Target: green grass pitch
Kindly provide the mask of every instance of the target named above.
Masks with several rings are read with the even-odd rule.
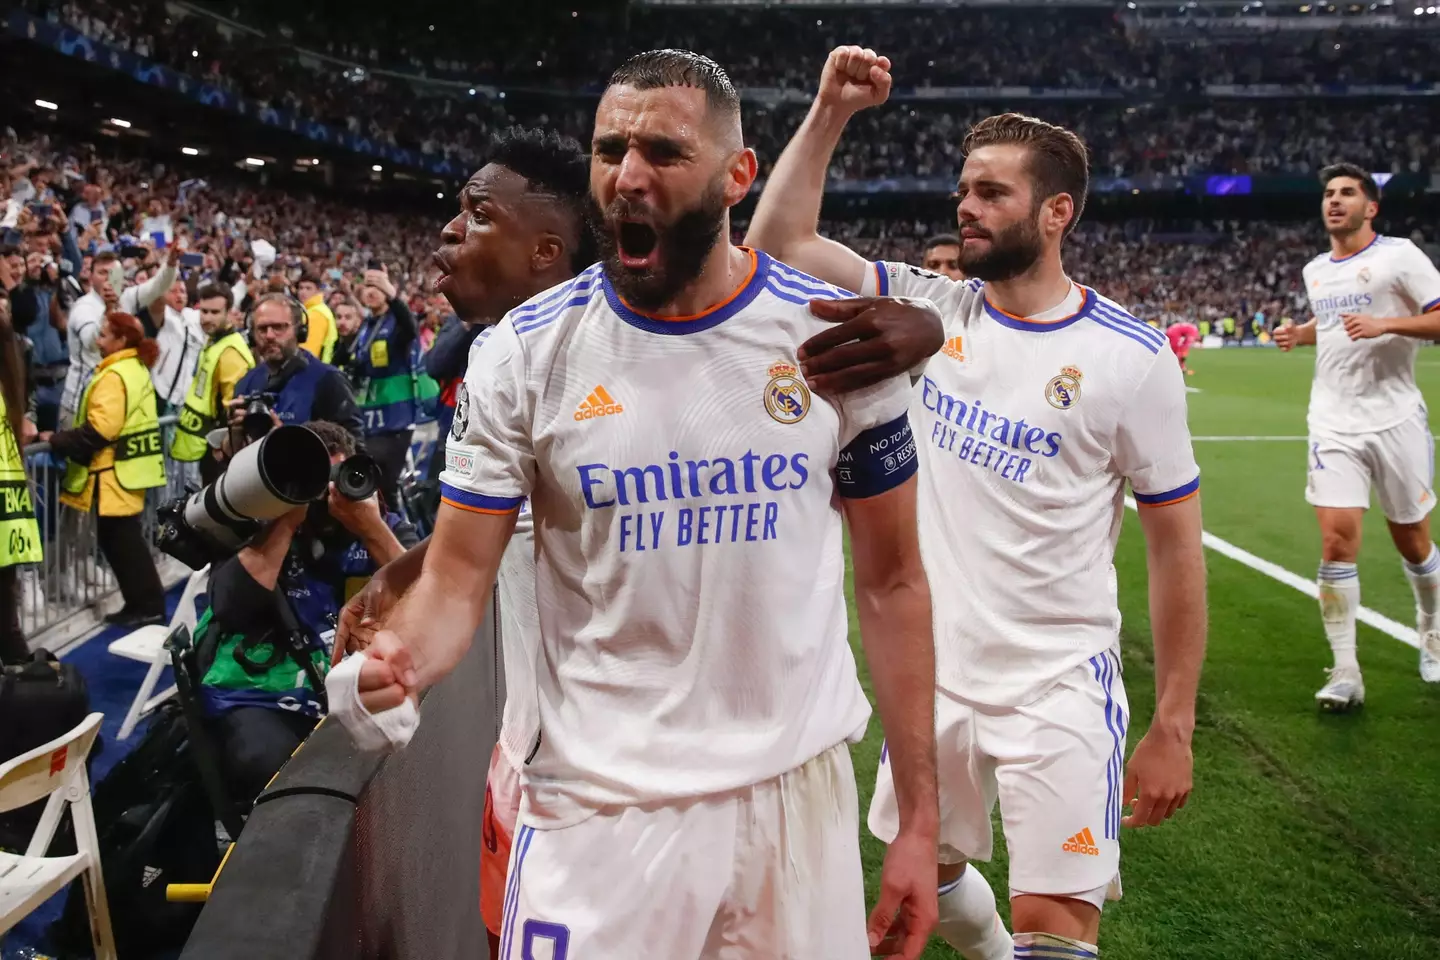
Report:
[[[1415,649],[1361,624],[1358,653],[1367,685],[1367,707],[1352,716],[1320,715],[1312,698],[1330,661],[1314,600],[1215,552],[1208,552],[1210,631],[1194,744],[1195,788],[1189,805],[1160,829],[1126,830],[1121,841],[1125,898],[1105,908],[1100,941],[1102,954],[1112,958],[1210,960],[1253,958],[1434,958],[1440,955],[1440,687],[1420,682]],[[1314,576],[1320,542],[1311,509],[1302,499],[1307,456],[1304,441],[1196,441],[1206,531],[1307,578]],[[1303,436],[1314,350],[1217,349],[1193,351],[1189,420],[1195,437]],[[1133,719],[1129,750],[1148,727],[1154,699],[1143,540],[1133,513],[1128,512],[1116,559],[1124,623],[1122,651]],[[1367,513],[1360,568],[1363,604],[1407,625],[1414,625],[1413,599],[1378,508]],[[854,751],[861,795],[862,849],[873,904],[884,848],[862,829],[882,739],[874,718],[868,736]],[[1417,377],[1433,407],[1440,398],[1440,349],[1422,350]],[[996,820],[997,858],[980,867],[1003,902],[1007,890],[1003,837]],[[925,960],[958,956],[936,939]],[[852,642],[864,667],[852,616]]]

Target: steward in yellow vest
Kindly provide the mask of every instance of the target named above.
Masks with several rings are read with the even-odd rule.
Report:
[[[156,341],[145,337],[140,321],[129,313],[108,313],[94,341],[102,359],[82,395],[72,428],[51,436],[52,450],[70,460],[62,484],[61,504],[83,512],[97,511],[95,526],[98,545],[118,584],[124,603],[122,609],[106,616],[106,622],[131,628],[165,622],[164,590],[142,528],[146,489],[165,486],[167,477],[156,407],[156,396],[149,369],[159,353]]]
[[[213,333],[200,355],[196,372],[179,415],[178,425],[171,447],[171,456],[178,461],[192,462],[202,460],[208,448],[206,435],[211,431],[226,424],[222,414],[234,394],[235,386],[244,375],[256,365],[253,355],[241,334],[232,330]]]
[[[143,511],[145,490],[166,485],[166,472],[156,408],[156,397],[149,371],[134,346],[113,351],[103,358],[83,394],[75,415],[74,428],[52,436],[52,447],[70,459],[62,484],[61,503],[83,512],[90,512],[98,488],[98,512],[100,516],[131,516]]]
[[[8,412],[4,394],[0,391],[0,437],[0,567],[9,567],[18,564],[40,562],[43,558],[42,544],[20,449],[8,417]]]

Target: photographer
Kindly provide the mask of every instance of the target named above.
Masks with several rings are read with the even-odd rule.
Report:
[[[211,606],[196,626],[196,641],[204,674],[202,693],[208,714],[213,718],[222,760],[233,795],[247,806],[308,734],[323,711],[314,691],[328,669],[330,644],[340,607],[381,567],[418,542],[412,527],[382,510],[376,496],[350,501],[331,484],[327,499],[290,511],[267,526],[249,546],[214,566],[209,585]],[[304,423],[323,440],[335,466],[356,451],[352,435],[333,422]],[[278,606],[283,593],[290,617]],[[291,643],[291,630],[298,628],[299,639]]]
[[[307,322],[303,306],[289,294],[271,292],[258,297],[251,314],[251,338],[256,358],[261,362],[242,379],[236,388],[236,397],[230,404],[231,443],[237,445],[234,434],[244,423],[249,400],[261,400],[267,407],[276,424],[298,424],[310,420],[322,420],[340,425],[358,440],[362,434],[362,418],[350,384],[341,372],[300,349],[301,329]]]

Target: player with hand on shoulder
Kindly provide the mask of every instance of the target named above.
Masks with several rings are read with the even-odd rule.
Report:
[[[1306,500],[1315,507],[1322,538],[1318,583],[1322,623],[1335,660],[1316,698],[1323,710],[1344,711],[1364,703],[1365,691],[1356,653],[1356,623],[1361,594],[1357,568],[1363,518],[1374,488],[1415,597],[1420,640],[1419,671],[1425,682],[1440,683],[1440,554],[1431,538],[1429,515],[1434,506],[1433,443],[1424,400],[1415,380],[1415,361],[1421,340],[1440,339],[1440,270],[1408,239],[1378,235],[1372,224],[1379,211],[1380,191],[1373,177],[1357,165],[1340,162],[1322,169],[1322,218],[1330,239],[1330,250],[1305,265],[1303,279],[1314,317],[1308,323],[1277,328],[1274,341],[1283,350],[1314,343],[1317,351],[1308,415],[1309,444]]]
[[[1185,804],[1192,785],[1191,737],[1207,628],[1198,477],[1187,428],[1184,379],[1164,336],[1064,273],[1060,247],[1082,212],[1089,180],[1085,146],[1072,132],[1016,113],[990,117],[970,129],[957,193],[963,282],[898,263],[873,263],[816,233],[826,170],[850,116],[887,99],[890,61],[868,49],[843,46],[830,53],[812,109],[775,166],[755,212],[747,241],[831,283],[856,291],[932,300],[945,316],[945,347],[918,371],[910,408],[921,459],[919,506],[921,552],[934,590],[937,673],[937,741],[942,823],[939,847],[940,935],[969,960],[1007,960],[1011,957],[1095,958],[1102,905],[1119,894],[1120,826],[1158,825]],[[1134,490],[1147,549],[1158,705],[1150,728],[1123,765],[1129,715],[1122,683],[1114,553],[1126,483]],[[1009,850],[1014,947],[996,914],[994,893],[967,861],[991,857],[990,811],[998,798]],[[897,835],[892,769],[884,752],[869,820],[872,833],[888,842]]]
[[[385,617],[365,654],[332,670],[332,712],[357,735],[396,730],[376,716],[405,706],[455,667],[471,642],[522,500],[533,504],[540,643],[535,662],[541,734],[522,773],[523,797],[511,858],[500,956],[720,958],[739,948],[754,955],[863,959],[874,949],[915,960],[935,922],[934,668],[929,595],[917,544],[915,446],[907,421],[909,381],[901,375],[835,399],[812,392],[798,374],[800,345],[828,328],[809,306],[846,293],[728,239],[730,210],[755,180],[756,158],[743,144],[738,93],[716,63],[684,50],[638,54],[614,73],[597,109],[590,174],[591,194],[602,212],[603,261],[509,313],[471,358],[442,477],[443,503],[420,576]],[[850,742],[862,736],[870,713],[847,640],[842,518],[850,532],[860,626],[892,759],[901,826],[885,860],[879,900],[867,929]]]
[[[514,128],[504,132],[491,147],[490,158],[460,190],[458,214],[444,226],[434,260],[439,272],[435,286],[465,323],[479,328],[472,345],[482,343],[509,310],[570,278],[595,260],[595,243],[586,217],[589,199],[588,162],[581,146],[571,139],[535,129]],[[539,724],[533,661],[539,649],[539,624],[535,601],[534,539],[528,503],[518,512],[515,531],[503,555],[497,578],[500,617],[499,640],[507,694],[499,734],[490,758],[482,829],[481,872],[481,914],[490,937],[491,957],[498,956],[507,865],[520,804],[520,771],[533,746]],[[335,660],[368,647],[381,622],[421,575],[429,545],[429,538],[377,572],[340,612],[334,651]]]

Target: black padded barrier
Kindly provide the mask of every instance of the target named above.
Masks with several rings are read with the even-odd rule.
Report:
[[[486,769],[498,730],[504,694],[493,602],[469,652],[453,674],[425,696],[420,727],[407,749],[385,757],[360,753],[338,722],[323,721],[261,795],[217,882],[180,959],[190,960],[487,960],[486,938],[479,912],[479,858]]]

